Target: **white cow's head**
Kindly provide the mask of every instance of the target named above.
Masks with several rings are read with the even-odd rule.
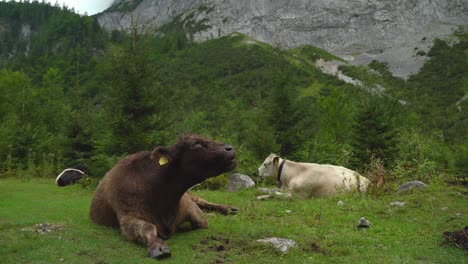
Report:
[[[280,157],[278,155],[274,154],[270,154],[261,165],[258,169],[258,172],[259,176],[264,177],[271,177],[276,176],[278,168],[278,165]]]

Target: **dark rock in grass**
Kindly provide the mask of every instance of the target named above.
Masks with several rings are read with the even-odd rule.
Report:
[[[234,191],[242,189],[250,188],[255,187],[255,183],[254,182],[249,176],[237,173],[234,173],[236,174],[232,174],[229,178],[229,181],[226,187],[226,190],[230,191]]]
[[[361,229],[362,228],[369,228],[371,226],[371,222],[363,217],[362,216],[359,220],[357,227],[357,228]]]
[[[397,193],[402,194],[400,193],[405,193],[409,192],[414,189],[420,189],[424,188],[428,186],[426,183],[419,181],[411,181],[401,185],[398,189]]]
[[[273,237],[269,237],[271,238],[259,239],[258,238],[257,242],[268,244],[272,244],[276,249],[284,253],[286,253],[289,249],[293,247],[297,247],[297,243],[293,240],[283,238]]]
[[[466,226],[463,230],[450,232],[444,232],[443,234],[446,239],[448,243],[454,244],[459,247],[465,249],[463,250],[468,250],[468,226]]]

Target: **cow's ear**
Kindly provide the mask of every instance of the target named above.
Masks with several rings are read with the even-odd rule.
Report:
[[[279,157],[277,156],[276,155],[273,159],[273,164],[276,166],[279,162]]]
[[[164,147],[157,147],[152,151],[151,155],[151,159],[156,162],[159,166],[165,166],[171,162],[172,158],[171,154],[168,148]]]

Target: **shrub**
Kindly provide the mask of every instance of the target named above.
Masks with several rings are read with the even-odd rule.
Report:
[[[370,184],[368,190],[368,194],[376,196],[380,196],[386,193],[393,188],[387,184],[394,180],[391,174],[384,166],[384,162],[380,159],[376,158],[373,156],[364,173],[363,172],[363,176],[370,180]]]
[[[223,174],[223,175],[216,177],[210,178],[206,180],[202,183],[198,185],[197,186],[195,189],[202,189],[217,190],[224,189],[228,182],[229,181],[227,176]]]
[[[457,183],[468,184],[468,148],[467,146],[463,146],[458,149],[457,149],[454,155],[454,162],[451,171],[454,177],[455,178],[450,181]]]

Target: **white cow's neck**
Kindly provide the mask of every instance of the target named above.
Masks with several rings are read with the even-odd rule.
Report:
[[[281,178],[284,168],[284,166],[286,162],[286,161],[287,160],[279,158],[281,159],[278,160],[279,164],[278,162],[279,165],[277,175],[277,187],[280,188],[281,188],[283,184]]]
[[[280,176],[281,182],[283,186],[289,186],[289,182],[292,176],[299,174],[304,168],[303,163],[293,161],[289,160],[285,160],[285,162]],[[284,159],[279,159],[279,163],[280,165],[283,160]]]

